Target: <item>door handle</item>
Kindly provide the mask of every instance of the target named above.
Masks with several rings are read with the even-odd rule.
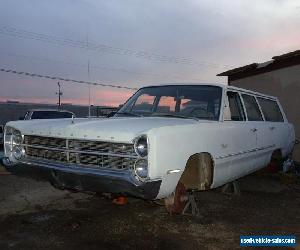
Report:
[[[255,128],[250,129],[251,132],[256,132],[258,130]]]
[[[273,126],[268,128],[270,128],[270,130],[274,130],[276,128]]]

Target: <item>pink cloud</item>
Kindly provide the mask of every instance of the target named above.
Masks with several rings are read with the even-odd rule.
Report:
[[[92,102],[95,104],[104,104],[110,106],[119,106],[117,105],[122,104],[130,97],[131,97],[134,92],[135,91],[125,90],[108,90],[101,89],[103,90],[98,90],[93,93],[92,96]]]
[[[117,106],[124,103],[135,91],[117,89],[117,90],[100,89],[96,90],[92,89],[91,94],[91,104],[94,105]],[[55,104],[59,101],[55,97],[43,98],[37,96],[25,97],[4,96],[0,96],[0,102],[5,102],[8,100],[12,100],[21,102],[34,103],[40,103]],[[69,103],[81,105],[88,105],[88,98],[72,98],[62,97],[62,103]]]

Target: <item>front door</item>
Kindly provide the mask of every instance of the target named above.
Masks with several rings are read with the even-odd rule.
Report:
[[[224,128],[225,134],[221,137],[223,141],[221,142],[221,146],[223,151],[224,159],[222,160],[227,160],[227,167],[226,174],[228,177],[228,181],[233,180],[245,175],[250,172],[254,167],[254,163],[256,155],[255,149],[257,145],[257,132],[255,129],[255,124],[252,122],[248,122],[243,106],[239,92],[229,91],[227,92],[228,102],[225,107],[224,114]]]

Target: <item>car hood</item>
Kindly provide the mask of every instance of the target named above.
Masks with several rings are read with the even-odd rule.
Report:
[[[71,119],[31,120],[23,121],[15,121],[7,123],[7,126],[11,126],[19,130],[26,135],[34,135],[55,137],[88,139],[95,140],[115,141],[122,142],[128,142],[133,140],[136,136],[147,132],[152,129],[168,126],[190,125],[200,123],[192,119],[171,118],[157,117],[138,117],[136,118],[120,117],[114,118],[92,119],[87,118],[83,119],[78,118],[73,120]]]

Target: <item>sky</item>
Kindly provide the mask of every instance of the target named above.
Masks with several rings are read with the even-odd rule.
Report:
[[[1,0],[0,17],[0,68],[85,81],[135,88],[166,83],[226,83],[226,77],[216,77],[218,73],[251,63],[268,61],[274,56],[300,49],[300,1],[296,0],[161,0],[148,1],[144,0],[57,0],[46,1],[38,0]],[[43,103],[57,103],[57,81],[53,80],[0,72],[0,101],[14,100]],[[117,106],[122,103],[133,94],[135,90],[118,89],[109,87],[91,86],[90,91],[91,95],[90,104]],[[86,105],[89,103],[89,87],[85,84],[61,82],[63,94],[61,102]]]

